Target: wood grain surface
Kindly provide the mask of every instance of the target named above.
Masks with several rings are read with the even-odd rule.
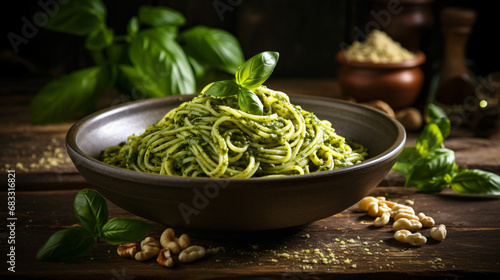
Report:
[[[227,279],[235,278],[268,279],[321,279],[325,278],[346,279],[413,279],[425,277],[445,279],[468,277],[488,278],[500,275],[500,234],[499,199],[486,196],[477,197],[457,195],[449,191],[433,195],[419,193],[414,190],[400,187],[378,187],[371,195],[384,196],[389,200],[410,205],[416,210],[434,218],[437,224],[446,224],[448,237],[440,243],[430,237],[429,228],[418,231],[428,238],[427,244],[417,247],[395,241],[391,225],[377,228],[372,225],[373,219],[355,205],[341,213],[300,228],[280,231],[255,233],[221,233],[209,235],[191,234],[193,244],[204,246],[210,250],[203,259],[187,264],[178,264],[171,269],[161,267],[153,260],[142,262],[122,258],[117,255],[115,246],[100,241],[87,255],[63,262],[42,262],[34,260],[37,250],[54,232],[79,223],[73,213],[72,203],[77,190],[17,192],[18,207],[16,229],[16,272],[12,273],[2,270],[1,275],[8,275],[10,279],[26,278],[47,279]],[[108,202],[110,217],[135,217]],[[165,226],[151,222],[155,226],[151,236],[158,239]],[[7,252],[7,243],[1,242],[1,252]],[[8,214],[2,209],[0,215],[4,217]]]

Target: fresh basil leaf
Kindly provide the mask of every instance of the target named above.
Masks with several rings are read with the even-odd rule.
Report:
[[[96,237],[95,237],[83,227],[76,226],[61,230],[53,234],[43,246],[38,251],[36,256],[37,260],[44,261],[60,261],[83,255],[92,249],[96,241]]]
[[[134,15],[129,21],[127,25],[127,34],[130,36],[135,36],[139,31],[140,26],[139,21],[139,19],[135,16]]]
[[[176,40],[178,33],[178,28],[175,26],[162,26],[164,27],[160,27],[150,28],[156,32],[163,33],[162,35],[165,36],[167,36],[173,40]]]
[[[142,99],[149,97],[158,97],[165,96],[165,92],[160,91],[156,83],[151,84],[150,81],[151,81],[149,77],[144,75],[134,67],[126,65],[118,65],[119,76],[117,86],[120,91],[128,96],[133,100]]]
[[[113,218],[106,223],[102,229],[104,239],[109,243],[114,245],[126,243],[135,241],[139,239],[143,238],[153,230],[153,227],[148,223],[144,221],[138,219],[130,218]]]
[[[186,55],[191,66],[193,70],[195,77],[197,80],[197,85],[201,84],[198,81],[199,78],[204,76],[207,72],[208,68],[207,66],[202,64],[192,57],[187,53],[186,54]]]
[[[425,125],[425,126],[422,132],[417,139],[416,144],[416,149],[420,154],[425,155],[430,152],[438,148],[442,147],[444,139],[443,135],[440,129],[437,124],[433,123],[429,123]]]
[[[153,6],[141,6],[138,13],[138,17],[141,22],[155,27],[167,26],[172,25],[177,26],[181,26],[185,24],[185,19],[183,15],[177,11],[173,9],[167,7],[159,6],[151,7]]]
[[[129,50],[129,55],[132,63],[141,75],[145,77],[148,81],[148,85],[154,87],[156,92],[162,92],[163,95],[188,94],[195,92],[196,84],[193,71],[183,50],[173,38],[169,34],[158,29],[148,29],[142,31],[132,39]]]
[[[413,168],[413,167],[418,161],[422,159],[422,156],[415,147],[405,147],[402,151],[396,162],[392,168],[395,171],[401,174],[406,175],[410,174]]]
[[[238,101],[240,109],[245,112],[250,114],[259,115],[263,115],[263,105],[259,98],[258,97],[254,92],[247,88],[240,88],[238,95]]]
[[[451,124],[449,119],[445,117],[443,118],[439,118],[434,120],[433,123],[435,123],[439,128],[444,138],[445,138],[449,135],[451,128]]]
[[[438,192],[447,187],[450,180],[449,178],[456,168],[455,161],[455,154],[451,149],[437,149],[427,154],[413,166],[413,170],[406,178],[405,186],[410,187],[414,186],[424,192]]]
[[[248,60],[242,65],[238,68],[236,75],[236,83],[241,86],[249,89],[253,90],[257,88],[266,81],[273,71],[277,63],[279,57],[279,53],[275,52],[263,52],[254,56]]]
[[[98,29],[91,32],[87,37],[85,43],[85,48],[91,50],[100,50],[106,47],[111,45],[113,41],[114,34],[113,30],[105,26],[102,26],[102,27]]]
[[[454,191],[458,193],[467,194],[487,194],[500,195],[500,176],[494,173],[488,172],[482,170],[474,169],[466,169],[457,173],[454,177],[451,182],[451,186]]]
[[[219,97],[223,97],[237,95],[238,93],[239,87],[234,81],[230,80],[226,80],[222,81],[218,81],[213,83],[206,87],[205,88],[202,92],[203,94]]]
[[[238,40],[230,33],[224,30],[215,28],[211,28],[204,26],[195,26],[181,33],[179,37],[181,44],[187,55],[191,57],[201,64],[207,65],[212,68],[226,72],[233,75],[235,74],[239,66],[244,63],[244,55]]]
[[[101,229],[108,220],[108,210],[106,200],[99,194],[96,191],[88,189],[84,189],[79,191],[74,200],[74,209],[76,216],[87,230],[97,236],[101,236]]]
[[[442,108],[435,104],[431,103],[429,103],[426,108],[426,115],[427,119],[426,121],[431,123],[436,121],[437,119],[446,118],[447,118],[447,116],[446,112]]]
[[[443,136],[445,138],[448,136],[450,131],[451,125],[446,113],[442,108],[432,103],[431,103],[427,105],[426,110],[426,122],[429,123],[433,123],[437,124],[440,129]]]
[[[30,113],[32,120],[36,123],[52,123],[66,121],[77,116],[82,113],[86,113],[95,109],[98,95],[109,85],[109,69],[104,67],[96,66],[79,70],[50,82],[45,86],[41,90],[32,100],[30,106]]]
[[[107,10],[101,0],[88,0],[86,1],[69,1],[63,5],[58,5],[58,11],[53,13],[45,26],[46,29],[58,32],[62,32],[82,36],[89,34],[93,31],[100,29],[105,23]]]

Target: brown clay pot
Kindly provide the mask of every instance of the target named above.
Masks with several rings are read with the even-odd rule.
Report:
[[[395,110],[399,110],[413,105],[421,90],[424,78],[423,70],[419,67],[425,62],[425,55],[420,51],[415,51],[416,56],[413,60],[396,63],[374,63],[349,60],[345,57],[342,51],[338,51],[336,58],[341,64],[338,74],[338,79],[342,92],[344,96],[353,98],[359,102],[366,102],[374,100],[382,100],[386,102]]]

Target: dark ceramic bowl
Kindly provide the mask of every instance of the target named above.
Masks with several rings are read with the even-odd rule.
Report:
[[[133,102],[94,113],[75,123],[67,133],[67,148],[69,155],[82,176],[102,195],[118,206],[136,215],[170,226],[189,230],[256,231],[299,227],[330,216],[342,211],[356,203],[381,182],[395,162],[405,143],[406,135],[403,126],[394,119],[379,111],[365,106],[329,99],[290,96],[291,102],[313,112],[321,119],[330,119],[338,134],[365,145],[369,150],[370,158],[363,163],[331,171],[279,178],[223,179],[174,177],[135,172],[103,164],[99,159],[102,150],[126,140],[129,135],[142,133],[145,127],[160,119],[171,109],[183,102],[191,100],[195,95],[184,95],[151,99]]]
[[[352,97],[359,102],[366,102],[376,100],[381,100],[386,102],[395,110],[399,110],[413,105],[418,97],[423,86],[424,76],[421,66],[426,60],[425,54],[420,51],[415,51],[416,55],[414,59],[408,61],[396,63],[381,63],[361,62],[347,59],[342,51],[338,51],[336,58],[341,64],[338,74],[338,80],[343,94],[347,97]]]

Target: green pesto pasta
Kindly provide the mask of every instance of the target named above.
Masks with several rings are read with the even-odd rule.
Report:
[[[102,154],[102,161],[107,164],[141,172],[173,176],[224,178],[242,178],[299,175],[335,169],[359,163],[365,160],[368,154],[365,147],[336,134],[330,122],[318,119],[314,114],[290,103],[288,96],[284,93],[261,86],[254,91],[264,105],[264,114],[260,116],[246,113],[239,110],[237,96],[219,98],[202,94],[170,111],[158,122],[146,128],[142,134],[129,136],[125,143],[107,148]]]

